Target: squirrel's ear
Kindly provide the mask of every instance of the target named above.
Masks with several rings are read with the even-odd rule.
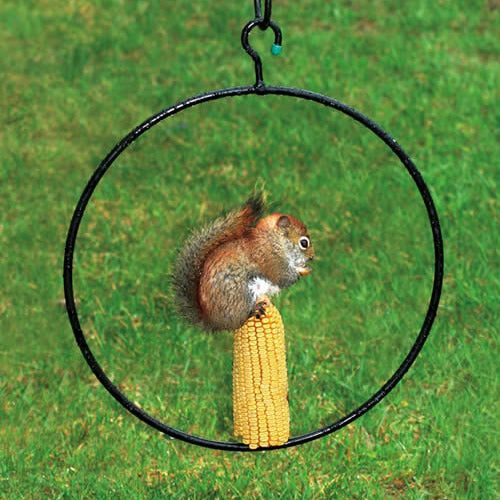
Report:
[[[277,222],[277,226],[285,233],[287,233],[289,228],[291,224],[291,222],[288,216],[284,215],[283,215],[281,216],[280,216]]]

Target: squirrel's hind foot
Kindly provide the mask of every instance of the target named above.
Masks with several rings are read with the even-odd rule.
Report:
[[[252,315],[253,316],[255,316],[259,321],[266,313],[266,309],[270,304],[270,300],[267,296],[263,296],[259,298],[258,298],[256,302],[254,311]]]

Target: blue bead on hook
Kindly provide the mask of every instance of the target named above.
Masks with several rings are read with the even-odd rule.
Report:
[[[273,43],[271,49],[272,56],[273,55],[278,55],[280,54],[282,50],[282,46],[277,44]]]

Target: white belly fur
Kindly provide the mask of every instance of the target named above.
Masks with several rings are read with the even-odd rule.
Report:
[[[268,280],[264,278],[257,277],[250,280],[249,285],[249,291],[251,295],[254,302],[259,298],[265,295],[271,296],[279,293],[281,289]]]

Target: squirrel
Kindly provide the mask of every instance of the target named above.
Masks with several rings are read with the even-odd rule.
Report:
[[[269,297],[292,285],[302,276],[310,274],[311,270],[307,265],[308,261],[314,258],[314,250],[305,225],[298,219],[290,215],[276,213],[263,217],[264,205],[262,195],[258,194],[248,199],[241,208],[217,219],[193,233],[179,252],[171,278],[178,308],[182,316],[196,326],[210,332],[239,329],[250,316],[264,314],[265,305],[269,303]]]

